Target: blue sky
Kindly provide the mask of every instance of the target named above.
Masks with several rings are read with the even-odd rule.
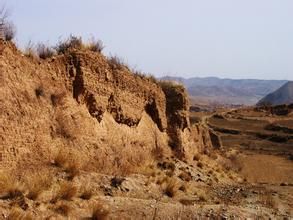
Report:
[[[30,40],[37,42],[42,41],[53,45],[62,37],[66,37],[70,34],[80,35],[87,39],[93,36],[102,40],[106,46],[105,54],[118,55],[128,62],[130,66],[157,76],[167,75],[190,77],[196,76],[200,77],[213,76],[232,78],[287,79],[293,80],[293,0],[154,0],[54,0],[7,0],[6,4],[13,10],[11,18],[17,26],[17,44],[23,46]]]

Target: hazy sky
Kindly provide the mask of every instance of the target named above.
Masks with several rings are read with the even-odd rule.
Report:
[[[157,76],[167,75],[173,75],[189,77],[196,76],[202,77],[211,76],[238,78],[293,79],[293,0],[82,0],[6,0],[7,5],[12,9],[12,18],[18,28],[17,39],[19,45],[25,45],[29,40],[56,43],[61,36],[66,37],[71,33],[82,36],[87,39],[92,35],[102,40],[106,46],[104,53],[108,55],[110,53],[124,58],[131,66],[143,71],[152,73]]]

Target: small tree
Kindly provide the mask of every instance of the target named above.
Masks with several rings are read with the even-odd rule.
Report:
[[[68,50],[73,49],[82,49],[83,45],[82,39],[83,38],[72,35],[69,35],[71,36],[68,39],[64,40],[60,40],[56,47],[55,48],[58,54],[63,54],[67,52]]]
[[[5,22],[10,15],[10,12],[5,5],[1,6],[0,7],[0,23],[3,22],[1,23],[5,23]]]
[[[55,52],[53,48],[49,47],[43,43],[39,43],[37,46],[37,53],[39,57],[39,58],[44,59],[49,58],[55,55]]]
[[[0,25],[3,32],[2,34],[1,32],[2,38],[3,36],[5,40],[10,41],[15,37],[16,31],[15,25],[10,21],[6,20],[9,18],[10,14],[10,12],[5,5],[4,5],[0,7]]]
[[[6,41],[11,41],[13,38],[14,40],[14,38],[16,34],[16,29],[15,25],[11,22],[6,22],[4,25],[4,36]]]

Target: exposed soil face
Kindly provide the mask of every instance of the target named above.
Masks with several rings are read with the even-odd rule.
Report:
[[[158,85],[133,75],[126,67],[118,70],[112,70],[105,57],[100,54],[87,51],[72,51],[67,54],[58,56],[46,61],[40,60],[36,61],[21,55],[13,45],[2,43],[3,50],[1,56],[1,125],[2,166],[10,166],[26,162],[22,158],[28,158],[24,155],[30,154],[29,163],[38,160],[47,160],[59,149],[67,147],[80,150],[88,156],[92,156],[101,151],[105,154],[109,145],[105,139],[113,139],[110,134],[120,130],[118,137],[128,136],[129,141],[124,139],[123,145],[135,145],[137,150],[150,155],[153,149],[151,138],[145,137],[142,132],[150,132],[152,137],[156,132],[163,149],[164,147],[168,152],[167,136],[164,132],[167,127],[165,95]],[[138,149],[137,142],[144,146]],[[128,132],[137,138],[129,137]],[[112,120],[110,114],[116,123],[107,121]],[[40,158],[38,154],[42,155],[46,158]],[[150,142],[145,146],[143,142]],[[137,157],[137,153],[131,156]],[[150,127],[147,131],[145,127]]]
[[[0,41],[0,49],[0,181],[0,208],[1,218],[16,219],[101,219],[105,218],[116,219],[216,218],[259,217],[287,217],[292,215],[290,207],[292,203],[289,183],[276,193],[274,189],[266,186],[252,185],[237,173],[239,166],[234,167],[235,158],[231,152],[224,152],[227,142],[222,133],[211,129],[208,124],[218,127],[209,116],[199,117],[190,124],[188,99],[184,88],[172,85],[167,89],[148,79],[134,74],[124,65],[114,65],[102,54],[84,50],[70,50],[66,53],[46,60],[40,60],[24,56],[14,45]],[[287,124],[279,119],[275,122],[281,126]],[[283,128],[277,132],[288,135]],[[228,116],[224,115],[220,120],[225,121]],[[242,169],[249,171],[249,167]]]

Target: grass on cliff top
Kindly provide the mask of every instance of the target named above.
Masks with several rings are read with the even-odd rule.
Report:
[[[159,86],[165,91],[174,90],[185,90],[185,88],[183,84],[173,81],[168,81],[162,80],[158,82]]]
[[[87,42],[84,42],[81,37],[73,36],[75,35],[70,35],[67,39],[63,39],[58,42],[56,46],[48,46],[47,44],[43,43],[34,44],[32,41],[29,41],[25,49],[24,54],[29,57],[33,58],[37,58],[44,59],[50,58],[57,54],[63,54],[73,49],[80,50],[86,50],[101,53],[102,51],[105,47],[102,41],[94,38],[94,37],[90,38]]]
[[[92,37],[87,43],[83,42],[82,38],[72,35],[70,35],[70,37],[64,40],[59,41],[59,42],[55,48],[58,54],[63,54],[65,53],[71,49],[85,50],[89,50],[94,52],[98,52],[101,53],[105,46],[101,40],[96,40],[96,39]]]

